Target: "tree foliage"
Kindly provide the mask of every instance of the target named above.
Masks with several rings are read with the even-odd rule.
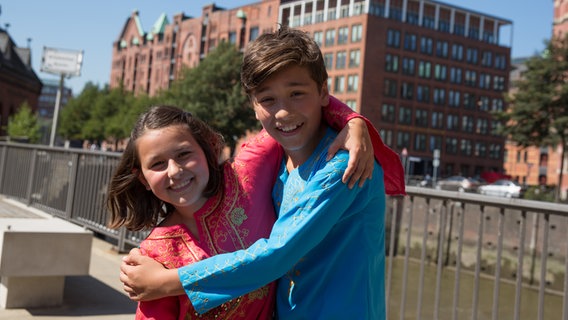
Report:
[[[544,54],[540,56],[535,56],[526,61],[526,69],[519,80],[513,84],[518,89],[513,91],[506,97],[509,104],[508,110],[496,114],[497,118],[505,124],[499,131],[506,135],[519,146],[526,147],[533,146],[537,147],[546,146],[556,147],[561,144],[563,150],[561,158],[565,159],[568,145],[568,36],[564,38],[555,38],[547,43],[547,48]],[[561,169],[559,179],[559,186],[562,186],[562,175],[564,161],[561,161]]]
[[[129,137],[131,129],[139,115],[155,104],[170,104],[188,110],[223,134],[228,145],[234,150],[237,139],[245,135],[247,130],[259,129],[259,125],[255,118],[246,96],[242,91],[240,84],[240,71],[242,55],[233,45],[221,41],[217,48],[211,53],[195,68],[183,70],[181,78],[173,82],[171,88],[162,92],[155,97],[144,95],[135,96],[121,87],[112,89],[101,88],[89,82],[78,96],[70,100],[66,106],[62,109],[57,133],[67,139],[84,140],[104,140],[113,142]]]
[[[37,143],[40,138],[40,126],[38,120],[38,116],[32,112],[31,108],[27,102],[24,102],[20,107],[17,113],[16,113],[8,119],[7,130],[8,135],[11,139],[20,140],[25,140],[31,143]]]

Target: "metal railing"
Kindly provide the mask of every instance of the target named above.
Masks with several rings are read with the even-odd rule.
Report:
[[[389,197],[387,211],[387,261],[386,288],[389,319],[568,319],[567,309],[568,265],[566,261],[568,254],[568,205],[494,197],[413,187],[407,187],[408,197]],[[107,185],[121,155],[116,153],[12,143],[0,143],[0,193],[89,229],[115,243],[118,250],[125,251],[139,243],[148,233],[109,229],[106,225],[108,216],[104,206]]]

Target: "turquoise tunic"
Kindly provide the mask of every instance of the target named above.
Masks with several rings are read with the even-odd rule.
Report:
[[[366,182],[362,188],[357,187],[351,190],[341,180],[348,163],[348,152],[340,151],[331,161],[326,161],[327,148],[336,136],[335,132],[329,129],[309,160],[288,174],[283,161],[273,192],[273,197],[278,218],[268,239],[260,239],[247,249],[214,256],[205,260],[178,269],[180,278],[188,296],[197,311],[201,313],[278,279],[277,310],[279,319],[385,319],[385,230],[385,193],[382,168],[376,163],[372,179]]]

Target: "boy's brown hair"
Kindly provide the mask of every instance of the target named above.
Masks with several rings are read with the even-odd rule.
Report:
[[[318,45],[306,32],[285,26],[281,26],[276,32],[262,34],[254,41],[249,43],[244,53],[243,62],[241,72],[241,83],[247,95],[250,95],[261,83],[280,70],[291,65],[297,65],[308,69],[311,77],[317,84],[320,89],[327,80],[328,76],[322,54]]]

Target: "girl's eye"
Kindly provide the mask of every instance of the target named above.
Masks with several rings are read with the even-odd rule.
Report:
[[[152,163],[150,166],[151,169],[158,169],[164,166],[165,162],[163,161],[157,161],[159,162]]]

